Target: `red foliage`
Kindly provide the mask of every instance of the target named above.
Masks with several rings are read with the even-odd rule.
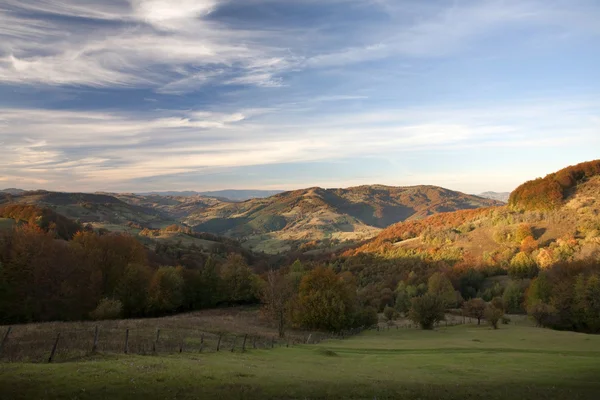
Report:
[[[600,174],[600,160],[596,160],[568,167],[557,172],[550,174],[545,177],[526,182],[512,192],[509,201],[509,205],[515,208],[529,210],[550,210],[559,207],[566,196],[568,191],[582,181],[586,179]]]

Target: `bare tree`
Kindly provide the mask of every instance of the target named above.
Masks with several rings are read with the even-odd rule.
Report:
[[[282,338],[285,336],[285,330],[287,326],[291,302],[293,295],[293,285],[289,278],[280,271],[272,271],[267,274],[267,281],[262,293],[262,300],[264,305],[263,309],[268,316],[277,323],[279,337]]]

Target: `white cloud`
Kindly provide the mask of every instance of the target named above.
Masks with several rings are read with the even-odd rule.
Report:
[[[496,107],[391,109],[375,113],[367,111],[358,113],[330,115],[325,119],[308,111],[299,115],[292,111],[264,110],[242,110],[230,113],[203,111],[157,111],[152,115],[141,114],[58,111],[31,109],[0,109],[0,133],[5,151],[0,167],[7,175],[47,181],[50,187],[64,181],[67,174],[73,190],[91,190],[100,187],[123,186],[135,179],[210,171],[216,168],[230,168],[283,163],[325,161],[363,157],[395,158],[409,155],[427,158],[431,152],[492,148],[531,148],[533,152],[545,148],[560,148],[598,143],[599,124],[594,111],[598,105],[592,102],[547,102],[547,107],[532,101]],[[538,115],[554,115],[545,123],[540,121]]]

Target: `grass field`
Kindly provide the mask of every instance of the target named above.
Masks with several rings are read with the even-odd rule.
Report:
[[[411,329],[386,330],[382,332],[370,331],[348,339],[325,341],[318,345],[302,345],[271,350],[253,350],[242,353],[178,354],[163,356],[120,356],[96,355],[74,362],[49,364],[0,363],[0,398],[5,399],[122,399],[130,398],[167,399],[401,399],[598,399],[600,395],[600,337],[568,332],[559,332],[526,326],[503,325],[497,332],[484,326],[460,325],[427,332]]]

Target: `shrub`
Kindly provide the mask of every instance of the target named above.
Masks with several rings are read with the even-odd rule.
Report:
[[[378,323],[378,315],[376,309],[373,307],[363,307],[358,309],[354,317],[354,327],[370,327]]]
[[[433,329],[434,323],[444,320],[445,304],[444,300],[437,296],[427,293],[427,294],[412,299],[411,304],[411,308],[409,312],[409,318],[420,325],[422,329]]]
[[[397,311],[393,308],[388,306],[384,309],[383,313],[385,317],[388,321],[392,321],[396,319],[398,315]]]
[[[498,322],[502,317],[504,315],[504,311],[503,310],[492,305],[488,305],[485,311],[485,317],[488,322],[493,329],[498,329]]]
[[[95,310],[90,313],[90,317],[94,320],[104,320],[117,319],[121,317],[123,308],[121,301],[112,299],[104,298],[99,303]]]
[[[546,327],[550,325],[556,311],[553,307],[540,301],[531,305],[527,308],[527,312],[530,316],[536,323],[537,327]]]

